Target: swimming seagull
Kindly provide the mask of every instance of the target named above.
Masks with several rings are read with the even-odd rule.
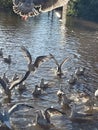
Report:
[[[11,129],[10,118],[13,113],[25,107],[30,108],[34,108],[34,107],[27,104],[19,103],[18,103],[14,105],[7,111],[5,111],[1,112],[0,110],[0,121],[6,125],[7,127]]]
[[[11,81],[15,81],[15,80],[19,79],[19,78],[18,74],[15,73],[11,80]]]
[[[48,82],[45,82],[44,78],[42,78],[40,83],[39,87],[43,90],[47,88],[48,88],[49,84]]]
[[[23,46],[22,45],[21,50],[22,50],[24,55],[26,58],[28,62],[28,69],[31,73],[32,70],[34,72],[42,63],[51,59],[52,58],[51,55],[41,56],[39,56],[36,58],[34,63],[32,63],[32,57],[29,51]]]
[[[57,91],[57,95],[60,100],[64,94],[65,94],[63,90],[62,85],[60,85],[60,89]]]
[[[74,101],[70,99],[65,95],[67,94],[63,94],[62,96],[61,105],[64,110],[66,110],[70,109],[70,104]]]
[[[20,94],[26,90],[26,83],[24,82],[20,83],[18,86],[18,90]]]
[[[37,85],[35,85],[35,88],[32,93],[34,97],[37,97],[41,95],[42,93],[42,92],[41,88]]]
[[[51,11],[55,9],[63,6],[67,4],[69,0],[12,0],[13,2],[13,11],[17,14],[18,14],[26,19],[26,18],[30,17],[35,16],[43,12],[46,12]]]
[[[50,54],[53,59],[54,60],[56,65],[57,65],[57,75],[58,77],[59,75],[60,79],[63,74],[62,69],[61,68],[64,63],[68,61],[69,58],[68,57],[63,60],[60,64],[58,62],[54,56],[53,54]]]
[[[8,57],[3,58],[5,63],[9,64],[10,66],[11,62],[11,55],[8,55]]]
[[[78,67],[75,72],[76,75],[79,76],[83,75],[85,71],[85,68],[83,67]]]
[[[40,84],[39,85],[35,85],[35,88],[32,93],[33,95],[33,96],[37,97],[43,94],[45,94],[44,91],[44,90],[48,88],[49,84],[50,83],[45,82],[44,79],[45,78],[42,78]]]
[[[60,114],[64,115],[65,113],[55,108],[49,107],[51,108],[47,108],[44,112],[43,110],[38,110],[36,116],[36,120],[34,124],[34,125],[38,125],[43,128],[48,128],[52,126],[50,119],[50,117],[56,114],[56,115]]]
[[[73,75],[72,74],[68,80],[68,83],[72,85],[74,85],[76,83],[77,79],[78,78]]]
[[[71,107],[71,112],[69,118],[71,121],[81,122],[86,121],[93,120],[93,117],[92,119],[93,115],[91,112],[91,114],[79,112],[76,111],[76,105],[77,104],[73,103],[69,106]]]

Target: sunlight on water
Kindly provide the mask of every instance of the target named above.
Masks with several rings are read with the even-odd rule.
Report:
[[[10,54],[12,59],[12,63],[11,63],[10,67],[6,64],[4,62],[2,58],[0,58],[0,73],[2,77],[4,71],[10,80],[14,75],[16,73],[20,75],[24,75],[27,68],[27,62],[21,50],[21,46],[25,46],[30,52],[32,56],[33,63],[37,56],[44,55],[48,55],[49,53],[53,54],[59,63],[61,63],[65,57],[69,57],[69,59],[62,67],[64,74],[63,78],[59,79],[54,72],[56,71],[56,67],[55,61],[51,60],[42,64],[35,73],[31,73],[29,77],[27,78],[26,83],[26,91],[20,94],[16,88],[12,90],[12,97],[11,102],[7,108],[10,108],[14,104],[20,102],[25,102],[30,104],[34,106],[37,110],[43,109],[43,110],[51,106],[53,106],[62,110],[62,109],[59,103],[58,98],[56,94],[61,85],[64,91],[69,98],[74,100],[77,105],[77,109],[80,111],[84,110],[85,106],[82,97],[80,101],[78,98],[80,93],[85,92],[90,93],[93,97],[95,89],[97,89],[98,85],[98,44],[97,46],[98,40],[98,24],[96,23],[81,20],[73,19],[68,18],[67,22],[66,27],[62,24],[55,15],[48,17],[48,14],[43,14],[33,18],[31,18],[26,21],[21,20],[19,17],[3,13],[0,13],[0,48],[3,48],[4,57],[6,57]],[[23,110],[23,112],[18,111],[17,113],[12,115],[11,120],[12,127],[16,130],[41,130],[41,128],[33,126],[33,122],[35,118],[35,110],[29,109],[31,110],[27,111]],[[98,123],[80,123],[82,124],[72,122],[67,116],[60,116],[58,117],[52,117],[51,119],[55,127],[49,129],[54,130],[83,130],[87,130],[98,129]],[[49,88],[45,90],[45,91],[40,98],[33,97],[32,92],[36,84],[40,84],[40,81],[43,77],[46,81],[50,83]],[[86,67],[85,73],[85,77],[78,78],[77,84],[73,85],[69,85],[67,81],[70,77],[75,71],[77,67]],[[6,96],[0,88],[0,96],[1,98],[0,103],[2,103],[2,107],[5,106],[6,108],[8,100]],[[97,105],[97,100],[96,103]]]

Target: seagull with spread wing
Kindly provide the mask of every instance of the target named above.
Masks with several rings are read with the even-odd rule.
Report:
[[[34,108],[34,107],[27,104],[22,103],[18,103],[14,105],[7,111],[0,112],[0,121],[6,125],[7,127],[11,129],[10,118],[13,113],[19,110],[25,108],[23,107],[30,108]]]
[[[52,126],[52,124],[50,120],[50,117],[54,115],[59,115],[60,114],[64,115],[65,113],[55,108],[51,107],[49,108],[48,108],[44,111],[42,110],[38,110],[36,116],[36,120],[34,124],[32,125],[38,125],[43,128],[48,128]]]
[[[50,54],[54,61],[57,66],[57,75],[58,77],[59,75],[60,79],[63,74],[62,69],[61,70],[62,65],[68,61],[70,59],[68,57],[63,60],[60,64],[58,62],[54,56],[53,54]]]
[[[28,62],[28,69],[31,73],[32,70],[33,72],[36,71],[36,70],[42,63],[51,59],[53,57],[51,55],[39,56],[36,58],[34,63],[32,63],[32,57],[29,51],[23,46],[22,45],[21,50],[22,50],[24,55],[26,58]]]
[[[30,75],[31,71],[35,72],[36,69],[44,62],[50,59],[51,59],[51,55],[43,56],[38,56],[33,64],[32,63],[32,58],[30,52],[23,46],[22,45],[21,49],[23,52],[28,61],[28,70],[26,71],[24,76],[19,78],[15,80],[14,80],[8,84],[6,83],[4,79],[0,77],[0,83],[4,90],[7,95],[8,95],[8,96],[10,100],[11,94],[11,90],[14,88],[16,88],[14,87],[20,84],[24,82],[22,81],[25,81],[28,77]]]
[[[17,14],[25,18],[25,19],[29,17],[35,16],[43,12],[46,12],[51,11],[55,9],[63,6],[67,4],[69,0],[12,0],[13,2],[13,11]]]
[[[78,112],[77,113],[76,104],[75,103],[71,103],[70,105],[71,109],[71,113],[70,114],[69,119],[74,122],[76,121],[77,122],[82,122],[85,121],[83,122],[88,121],[93,121],[94,118],[94,114],[90,113]]]
[[[26,80],[30,73],[30,71],[27,71],[24,76],[25,77],[21,77],[17,79],[12,81],[13,82],[8,83],[2,78],[0,76],[0,83],[2,87],[3,88],[5,93],[8,97],[10,100],[11,98],[11,90],[17,86],[18,85],[22,83],[23,83],[24,80]]]

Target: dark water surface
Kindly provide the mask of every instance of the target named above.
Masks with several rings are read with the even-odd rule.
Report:
[[[51,14],[49,18],[47,13],[38,16],[25,21],[16,16],[0,12],[0,48],[3,48],[4,55],[5,57],[10,54],[12,58],[12,63],[9,69],[7,64],[5,64],[0,58],[0,75],[2,76],[5,71],[10,80],[14,75],[16,73],[20,75],[24,75],[27,68],[27,62],[23,56],[23,54],[20,48],[22,45],[28,48],[32,56],[32,59],[34,59],[38,56],[42,55],[46,55],[52,53],[60,63],[66,56],[71,58],[64,64],[62,68],[64,72],[64,76],[61,80],[56,76],[54,72],[56,68],[56,66],[53,60],[43,63],[34,74],[30,74],[30,75],[26,81],[27,90],[20,95],[16,89],[12,91],[12,98],[11,103],[8,103],[6,96],[3,92],[0,85],[0,102],[5,109],[8,108],[14,104],[20,102],[26,102],[33,106],[37,109],[43,109],[53,106],[57,108],[62,108],[58,102],[58,98],[56,94],[62,84],[65,94],[72,99],[74,99],[77,105],[83,107],[83,100],[78,102],[77,99],[79,92],[85,92],[90,93],[92,97],[95,91],[98,87],[98,24],[96,23],[80,20],[68,18],[67,21],[66,27],[62,24],[54,14],[53,18],[52,20]],[[32,123],[35,118],[35,114],[34,110],[30,109],[31,110],[26,109],[19,111],[11,117],[12,127],[16,130],[41,130],[41,128],[33,126]],[[52,118],[54,125],[55,123],[55,128],[50,129],[57,130],[98,130],[98,124],[94,120],[88,123],[79,123],[70,121],[67,117],[60,116],[58,117],[54,117]],[[42,97],[36,99],[32,96],[32,92],[36,84],[40,83],[41,78],[43,78],[51,84],[50,86],[42,96]],[[70,86],[67,81],[70,77],[70,75],[74,73],[77,67],[86,67],[85,73],[85,77],[81,77],[81,78],[75,86]],[[96,100],[96,104],[98,104],[97,102]]]

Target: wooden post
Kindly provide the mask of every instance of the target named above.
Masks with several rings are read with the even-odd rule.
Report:
[[[63,24],[66,24],[66,20],[67,10],[67,4],[63,6],[62,13],[62,20]]]

